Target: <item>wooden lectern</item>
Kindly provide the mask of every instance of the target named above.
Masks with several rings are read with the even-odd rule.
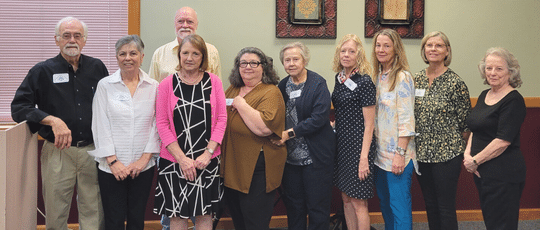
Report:
[[[6,130],[0,130],[0,230],[7,230],[20,229],[25,230],[36,229],[37,214],[36,210],[37,206],[38,150],[38,145],[37,134],[32,134],[25,121],[13,127]]]

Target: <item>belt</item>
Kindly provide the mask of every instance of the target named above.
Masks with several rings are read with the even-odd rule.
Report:
[[[81,147],[84,147],[89,145],[93,143],[93,141],[82,140],[77,142],[72,142],[72,146],[79,147],[77,148]]]

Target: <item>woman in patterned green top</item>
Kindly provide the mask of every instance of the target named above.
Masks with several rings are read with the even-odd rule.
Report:
[[[470,133],[466,125],[465,121],[471,110],[470,96],[466,84],[456,73],[449,68],[452,56],[450,44],[446,35],[439,31],[428,33],[421,41],[421,55],[425,63],[430,65],[425,69],[420,71],[414,77],[416,92],[414,109],[417,137],[415,138],[419,171],[418,180],[420,184],[426,206],[426,210],[430,229],[458,229],[455,204],[457,188],[467,137]]]

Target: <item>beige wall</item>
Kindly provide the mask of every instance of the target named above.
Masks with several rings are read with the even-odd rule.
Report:
[[[535,71],[540,62],[540,1],[536,0],[425,0],[425,33],[440,29],[449,36],[453,51],[453,60],[450,67],[460,75],[468,85],[472,97],[476,97],[488,86],[483,85],[476,66],[488,48],[494,46],[507,47],[518,59],[522,68],[523,85],[519,90],[525,97],[540,96],[540,79]],[[286,74],[279,60],[279,49],[287,43],[298,39],[279,39],[275,37],[275,0],[185,0],[179,1],[141,0],[141,36],[146,46],[146,55],[142,69],[148,70],[152,54],[156,48],[174,39],[174,12],[183,6],[191,6],[198,12],[199,24],[198,33],[208,42],[216,46],[220,53],[225,88],[229,85],[227,77],[231,69],[234,57],[241,48],[248,46],[255,46],[260,48],[268,55],[274,58],[279,75],[283,78]],[[337,11],[337,39],[301,39],[310,49],[312,57],[308,68],[317,72],[327,79],[331,92],[334,84],[331,64],[336,44],[342,36],[351,32],[360,36],[365,44],[367,56],[371,57],[372,39],[363,38],[364,30],[364,0],[339,0]],[[412,73],[417,72],[426,66],[420,56],[420,39],[405,39],[404,42]]]

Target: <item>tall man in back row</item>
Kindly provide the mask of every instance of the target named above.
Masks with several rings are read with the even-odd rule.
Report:
[[[97,169],[95,161],[86,151],[94,149],[93,140],[91,129],[92,101],[98,81],[104,77],[109,75],[106,67],[101,60],[80,54],[86,42],[88,29],[85,23],[75,18],[65,17],[58,22],[55,29],[55,41],[60,50],[60,54],[55,57],[39,63],[30,69],[26,77],[17,90],[11,105],[12,117],[14,121],[21,122],[26,120],[32,132],[38,132],[45,140],[41,153],[41,169],[43,196],[45,205],[46,223],[46,228],[53,230],[67,230],[67,222],[75,185],[78,193],[77,199],[80,229],[89,230],[104,229],[103,212],[97,177]]]
[[[194,9],[187,7],[183,7],[176,11],[175,20],[175,25],[176,39],[160,47],[154,52],[150,66],[149,75],[150,77],[155,79],[159,82],[171,74],[177,72],[176,69],[179,63],[178,54],[179,45],[185,37],[191,34],[195,34],[198,27],[198,23],[197,14]],[[209,61],[208,72],[213,73],[221,78],[221,71],[219,54],[216,48],[212,44],[206,43]]]

